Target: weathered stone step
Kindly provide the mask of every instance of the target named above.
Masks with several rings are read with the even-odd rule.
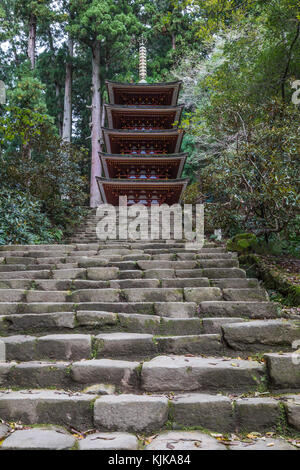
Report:
[[[74,312],[52,312],[54,313],[22,314],[11,314],[7,316],[0,315],[0,337],[4,335],[20,333],[28,334],[34,332],[54,332],[69,331],[74,329],[76,325],[76,318]]]
[[[76,291],[69,295],[69,300],[75,302],[117,302],[123,299],[129,302],[178,302],[183,301],[183,293],[181,289],[168,288],[164,289],[158,288],[130,288],[121,290],[109,288],[109,289],[94,290],[88,289],[84,289]]]
[[[213,286],[218,287],[224,289],[232,288],[237,289],[243,289],[258,288],[259,286],[258,280],[253,278],[248,279],[244,278],[225,278],[223,279],[210,279],[210,284]]]
[[[45,252],[49,252],[50,250],[59,251],[67,251],[65,252],[72,251],[75,247],[75,245],[67,244],[65,245],[61,244],[57,244],[49,245],[42,244],[38,245],[4,245],[0,246],[0,251],[35,251],[37,250]]]
[[[237,261],[233,255],[228,253],[207,253],[197,254],[194,252],[186,252],[188,251],[180,252],[171,252],[170,250],[166,250],[166,253],[156,253],[147,256],[151,256],[152,260],[163,260],[176,261],[174,260],[183,261],[198,261],[199,265],[207,262],[207,268],[212,262],[214,267],[216,263],[220,262],[220,264],[224,263],[226,265],[223,267],[233,267],[237,266]],[[231,261],[234,261],[233,266],[230,266]]]
[[[5,344],[7,361],[19,361],[24,362],[42,360],[51,360],[72,361],[95,358],[108,358],[143,359],[153,357],[160,354],[190,354],[197,355],[202,354],[219,355],[225,351],[219,335],[156,336],[142,333],[120,333],[103,333],[95,335],[83,334],[56,334],[37,337],[28,335],[1,337],[1,341]]]
[[[208,279],[206,278],[172,278],[170,279],[162,279],[161,282],[161,287],[164,288],[170,288],[174,287],[177,288],[198,287],[198,288],[203,287],[209,287],[210,283]]]
[[[119,390],[139,390],[139,362],[105,359],[94,359],[92,360],[80,360],[79,362],[43,361],[36,361],[16,363],[12,362],[8,363],[0,363],[1,386],[8,388],[33,388],[31,389],[55,388],[63,390],[82,390],[88,386],[96,384],[105,384],[113,385]],[[2,418],[1,411],[1,404],[0,407],[0,415]]]
[[[239,288],[226,288],[228,289],[223,289],[223,297],[225,300],[232,301],[243,301],[252,302],[261,301],[263,302],[269,300],[267,293],[264,289],[257,289],[253,288],[247,289],[248,288],[243,289]]]
[[[61,333],[73,331],[80,332],[118,332],[147,333],[161,335],[197,335],[203,332],[202,321],[198,318],[170,318],[156,315],[138,314],[116,313],[104,311],[91,311],[85,310],[74,312],[67,312],[12,314],[5,316],[0,316],[0,336],[13,335],[20,333],[24,334],[41,333]]]
[[[149,362],[144,363],[141,374],[142,384],[142,389],[148,392],[187,391],[229,391],[233,392],[242,391],[256,391],[263,380],[264,376],[264,366],[258,362],[241,360],[227,360],[215,358],[190,357],[178,356],[159,356]]]
[[[237,259],[212,259],[208,260],[198,259],[197,262],[198,267],[210,269],[211,268],[237,268],[239,267],[239,263]]]
[[[233,278],[245,278],[246,274],[244,270],[237,268],[204,268],[202,271],[202,275],[211,279]]]
[[[272,438],[261,435],[252,441],[247,440],[229,441],[227,445],[215,437],[214,434],[210,435],[197,431],[170,431],[157,435],[150,444],[146,446],[146,450],[159,451],[167,451],[171,448],[177,451],[209,450],[212,451],[229,449],[230,450],[278,450],[296,450],[298,446],[290,444],[289,440],[285,440],[281,438]]]
[[[195,252],[195,250],[189,249],[184,248],[184,249],[173,248],[167,245],[163,248],[142,248],[144,252],[152,255],[159,254],[165,254],[172,253],[176,254],[181,253],[190,253],[200,257],[203,256],[208,255],[208,257],[214,257],[215,254],[218,259],[219,255],[221,258],[225,255],[225,258],[234,256],[235,258],[235,253],[227,253],[225,248],[221,247],[207,246],[206,243],[202,249]]]
[[[150,260],[148,261],[138,261],[137,264],[139,268],[143,270],[156,269],[161,269],[163,266],[163,269],[192,269],[197,267],[197,262],[195,261],[176,261],[154,260]]]
[[[291,348],[294,341],[299,341],[300,345],[300,325],[298,321],[275,320],[258,320],[249,322],[225,324],[221,327],[223,332],[223,337],[226,342],[232,349],[241,351],[248,350],[266,351],[266,348],[271,349],[277,348],[279,350]]]
[[[254,431],[258,432],[277,431],[280,421],[283,426],[284,422],[295,429],[300,429],[300,425],[299,414],[297,419],[297,412],[295,403],[300,402],[300,396],[280,397],[273,397],[240,398],[233,400],[221,395],[190,394],[176,397],[171,401],[171,408],[174,422],[178,427],[195,426],[200,426],[206,429],[221,432],[236,432],[241,433]],[[284,407],[287,417],[283,416],[282,409]]]
[[[200,303],[199,310],[199,315],[202,317],[222,317],[226,316],[231,317],[243,317],[256,319],[269,318],[278,318],[280,315],[279,308],[277,304],[269,302],[265,302],[225,301],[204,301]]]
[[[197,305],[193,302],[90,302],[68,303],[64,302],[60,303],[56,302],[38,302],[30,303],[8,302],[0,302],[0,315],[36,313],[66,312],[70,311],[89,310],[113,312],[149,314],[154,314],[162,316],[171,317],[186,318],[196,316],[197,312]]]
[[[71,450],[77,443],[75,437],[73,436],[62,428],[48,426],[46,427],[36,427],[31,429],[17,430],[10,434],[1,445],[1,450]]]
[[[266,354],[265,357],[267,366],[268,374],[268,380],[270,388],[276,389],[287,390],[300,390],[300,353],[298,348],[298,351],[283,354],[277,353]],[[299,430],[300,428],[300,413],[299,402],[297,412],[298,410]],[[297,346],[299,346],[299,339],[297,342]]]
[[[123,394],[119,395],[108,395],[97,398],[92,394],[68,393],[58,390],[21,390],[16,392],[0,393],[0,415],[7,421],[21,421],[24,425],[51,424],[74,428],[82,432],[94,428],[110,431],[144,433],[156,431],[163,428],[167,423],[178,431],[159,433],[146,448],[150,450],[171,449],[219,449],[228,447],[209,436],[198,431],[181,431],[177,429],[198,426],[217,433],[238,432],[269,432],[276,431],[279,422],[284,419],[286,424],[297,431],[300,427],[299,412],[300,395],[294,395],[271,398],[247,398],[232,400],[225,396],[194,393],[176,396],[171,400],[163,396]],[[241,442],[233,441],[236,445],[228,446],[234,450],[242,448],[249,449],[256,448],[270,450],[296,448],[282,440],[258,436],[252,444],[248,442],[245,448]],[[87,438],[79,441],[83,448],[108,448],[114,435],[101,433],[102,439],[98,439],[98,434],[89,434]],[[94,444],[90,445],[90,438],[94,436]],[[282,417],[282,406],[287,417]],[[113,449],[119,449],[114,444]]]
[[[0,280],[15,279],[49,279],[53,276],[51,270],[46,269],[48,270],[26,270],[6,272],[0,272]]]
[[[0,392],[0,414],[1,418],[7,421],[20,421],[26,424],[55,424],[85,430],[93,428],[94,423],[93,414],[93,395],[85,394],[73,394],[64,392],[60,390],[40,390],[30,391],[22,390],[17,392]]]
[[[248,319],[235,317],[231,318],[232,317],[213,317],[209,318],[202,318],[203,330],[204,334],[223,334],[223,330],[222,329],[223,325],[229,325],[233,323],[241,323],[249,321]]]

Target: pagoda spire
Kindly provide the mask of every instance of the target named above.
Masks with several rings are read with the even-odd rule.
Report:
[[[145,45],[145,41],[143,37],[140,41],[139,54],[139,79],[140,77],[139,83],[147,83],[146,76],[147,78],[147,51]]]

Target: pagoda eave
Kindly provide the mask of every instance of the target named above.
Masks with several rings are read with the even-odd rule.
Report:
[[[106,81],[106,85],[110,104],[123,104],[127,105],[134,104],[144,104],[157,105],[161,104],[171,106],[175,106],[177,103],[179,93],[182,82],[178,81],[174,82],[156,83],[122,83],[111,81]]]
[[[108,203],[114,205],[118,205],[119,201],[119,196],[127,196],[128,199],[134,200],[134,203],[138,203],[143,197],[147,202],[141,202],[146,205],[151,205],[152,201],[157,200],[157,204],[165,203],[171,205],[179,202],[189,180],[185,179],[163,180],[159,179],[155,180],[133,180],[111,179],[101,177],[97,177],[98,186],[104,203]]]
[[[152,143],[154,144],[153,149],[151,149],[151,153],[155,153],[155,147],[163,146],[163,151],[156,152],[158,153],[166,154],[173,153],[179,153],[184,133],[181,129],[153,130],[131,130],[102,128],[104,129],[102,131],[107,153],[118,153],[122,154],[127,153],[133,153],[132,151],[127,151],[131,147],[136,146],[140,143],[147,146]],[[149,154],[150,150],[144,152],[144,154]],[[158,141],[161,145],[157,145]],[[125,151],[122,150],[125,146]],[[142,153],[137,151],[135,153]]]
[[[105,177],[110,178],[115,177],[116,173],[115,169],[117,168],[121,173],[121,170],[131,168],[136,168],[137,170],[141,167],[146,168],[150,168],[155,167],[160,174],[160,168],[162,171],[166,168],[171,168],[170,174],[175,176],[173,178],[180,178],[187,157],[186,153],[166,155],[112,155],[101,152],[99,156],[101,160]]]
[[[130,106],[105,104],[106,116],[107,116],[108,128],[115,129],[129,129],[140,128],[145,130],[151,128],[159,129],[172,128],[175,122],[179,122],[183,108],[183,105],[173,106],[160,106],[138,105],[134,105]]]

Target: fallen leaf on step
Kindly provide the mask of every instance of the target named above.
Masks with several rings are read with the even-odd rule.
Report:
[[[174,446],[168,442],[166,446],[167,448],[172,450],[173,449],[176,447]]]

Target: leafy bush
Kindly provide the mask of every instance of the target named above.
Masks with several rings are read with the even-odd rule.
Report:
[[[185,204],[195,204],[203,201],[203,196],[200,191],[199,184],[198,182],[192,184],[188,185],[183,194],[183,195],[182,199]]]
[[[85,150],[64,142],[56,135],[54,127],[48,117],[26,108],[14,107],[7,107],[6,113],[0,120],[0,135],[2,146],[2,152],[0,156],[0,181],[5,183],[1,190],[10,189],[12,194],[16,195],[18,201],[14,202],[14,197],[10,196],[11,205],[8,207],[19,207],[30,213],[30,206],[36,214],[40,211],[40,215],[44,218],[45,224],[41,219],[42,232],[32,226],[28,233],[37,234],[37,244],[42,237],[52,239],[55,229],[59,233],[69,234],[85,212],[83,208],[87,198],[86,189],[86,180],[80,171],[86,155]],[[15,224],[13,210],[9,210],[4,225],[5,231],[9,223],[10,243],[21,243],[20,230]],[[23,243],[28,242],[26,234]],[[10,216],[12,223],[8,221]],[[38,200],[38,207],[35,205]],[[50,224],[47,229],[46,224]]]
[[[257,237],[253,234],[249,233],[242,233],[244,234],[239,234],[234,237],[227,242],[227,246],[228,250],[233,251],[240,253],[246,253],[255,251],[257,247],[258,243]]]
[[[1,187],[0,192],[0,245],[11,244],[29,244],[50,243],[59,241],[62,236],[62,231],[52,227],[48,218],[42,213],[40,201],[23,192]]]

